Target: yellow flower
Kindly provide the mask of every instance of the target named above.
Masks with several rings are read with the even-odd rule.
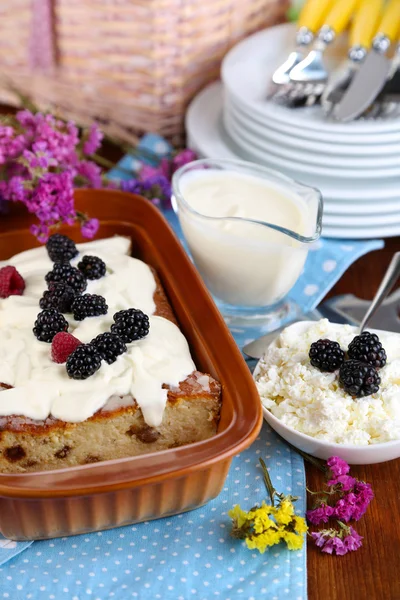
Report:
[[[279,544],[281,540],[281,532],[271,528],[266,531],[258,535],[254,535],[246,539],[246,544],[249,549],[258,549],[260,553],[264,553],[267,548],[274,545]]]
[[[284,541],[285,541],[287,545],[289,550],[297,550],[302,548],[303,544],[304,541],[302,536],[295,533],[293,532],[285,531],[281,534]]]
[[[248,513],[248,518],[253,520],[253,525],[255,533],[259,534],[272,527],[276,527],[274,521],[270,519],[268,515],[273,511],[273,507],[269,505],[265,505],[264,501],[261,507],[253,510]]]
[[[285,525],[290,523],[293,517],[294,513],[294,509],[293,505],[291,501],[285,498],[280,504],[278,508],[275,511],[274,515],[276,520],[279,525]]]
[[[303,517],[295,516],[294,519],[294,528],[297,533],[302,534],[307,532],[308,528],[305,520]]]
[[[236,505],[227,513],[236,524],[239,529],[248,521],[250,513],[243,511],[239,505]]]

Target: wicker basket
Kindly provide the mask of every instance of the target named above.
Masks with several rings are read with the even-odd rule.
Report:
[[[182,133],[184,111],[189,101],[205,84],[218,77],[221,60],[230,47],[240,39],[255,31],[282,21],[288,6],[287,0],[0,0],[0,101],[16,103],[19,99],[8,91],[11,85],[33,99],[42,109],[56,106],[63,115],[84,124],[96,118],[113,134],[129,140],[129,132],[155,131],[169,137]]]

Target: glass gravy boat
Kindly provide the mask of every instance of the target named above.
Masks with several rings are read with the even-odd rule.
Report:
[[[198,270],[224,315],[239,315],[243,317],[282,318],[289,308],[283,301],[302,272],[309,248],[321,235],[323,203],[320,191],[299,183],[275,171],[248,162],[204,159],[192,162],[182,167],[174,174],[172,184],[173,188],[172,201],[174,210],[178,215],[184,236]]]

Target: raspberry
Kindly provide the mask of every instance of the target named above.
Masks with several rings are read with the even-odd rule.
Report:
[[[364,397],[375,393],[378,391],[381,380],[375,368],[370,365],[357,360],[352,359],[344,362],[340,368],[339,377],[342,386],[347,393],[355,397]]]
[[[22,295],[25,288],[25,282],[23,278],[14,266],[7,266],[0,269],[0,298],[6,298],[12,295]]]
[[[122,310],[114,314],[113,318],[115,322],[111,327],[111,332],[119,336],[123,342],[128,343],[145,337],[149,332],[150,325],[149,324],[149,317],[139,309],[131,308],[132,309]]]
[[[75,337],[71,334],[66,332],[58,332],[54,337],[52,342],[51,351],[51,357],[54,362],[59,363],[65,363],[70,354],[79,346],[82,342]]]
[[[87,286],[87,281],[84,275],[77,269],[66,262],[55,262],[53,268],[54,269],[45,275],[45,280],[49,285],[51,282],[64,283],[71,287],[78,294],[83,292]]]
[[[88,293],[81,296],[77,296],[74,300],[72,304],[72,308],[74,319],[79,321],[84,319],[87,317],[92,317],[107,314],[108,308],[105,300],[102,296],[93,294],[88,294]]]
[[[376,368],[382,368],[386,363],[387,357],[386,352],[381,343],[378,336],[367,331],[365,331],[360,335],[355,337],[349,345],[348,350],[348,356],[352,359],[358,360],[368,364]]]
[[[37,339],[41,341],[50,343],[58,332],[64,332],[68,330],[68,323],[61,313],[54,309],[46,309],[41,312],[38,315],[34,325],[33,332]]]
[[[68,237],[58,233],[51,235],[46,244],[46,248],[50,259],[54,262],[59,262],[68,261],[75,257],[78,253],[77,249],[74,242]]]
[[[48,308],[53,308],[62,313],[67,313],[71,312],[71,305],[76,296],[76,292],[69,286],[63,283],[51,282],[49,285],[49,289],[44,292],[42,297],[39,302],[39,306],[43,309]]]
[[[96,348],[91,344],[80,344],[70,355],[67,360],[66,365],[67,374],[71,378],[79,380],[86,379],[95,373],[101,367],[101,358]]]
[[[322,371],[328,372],[332,372],[338,369],[344,361],[345,353],[340,347],[339,343],[328,339],[321,339],[311,344],[309,354],[311,365]]]
[[[87,279],[94,280],[99,279],[106,274],[106,266],[103,260],[98,257],[94,256],[84,256],[81,261],[77,264],[79,270],[85,275]]]
[[[108,332],[100,334],[91,342],[97,349],[102,359],[106,361],[109,365],[116,361],[117,357],[127,351],[126,345],[122,341],[116,334]]]

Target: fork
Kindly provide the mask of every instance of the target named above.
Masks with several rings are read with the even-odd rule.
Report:
[[[293,67],[297,65],[304,58],[306,49],[312,42],[316,33],[321,26],[333,0],[307,0],[302,9],[297,23],[296,44],[296,49],[291,52],[283,63],[274,72],[272,76],[272,80],[275,85],[279,86],[290,82],[289,73]],[[278,89],[274,88],[269,96],[273,96]]]
[[[360,4],[352,24],[349,38],[350,46],[347,59],[329,78],[321,97],[321,104],[326,114],[329,115],[333,108],[335,103],[338,102],[348,87],[358,67],[364,59],[371,46],[373,37],[377,30],[379,18],[383,8],[384,0],[365,0]]]
[[[324,24],[320,29],[312,49],[302,61],[292,68],[289,74],[290,82],[275,98],[277,101],[290,104],[309,101],[311,104],[317,101],[323,91],[325,83],[328,78],[328,71],[324,62],[323,55],[325,50],[336,38],[340,34],[346,29],[357,6],[359,0],[337,0],[329,11]]]

